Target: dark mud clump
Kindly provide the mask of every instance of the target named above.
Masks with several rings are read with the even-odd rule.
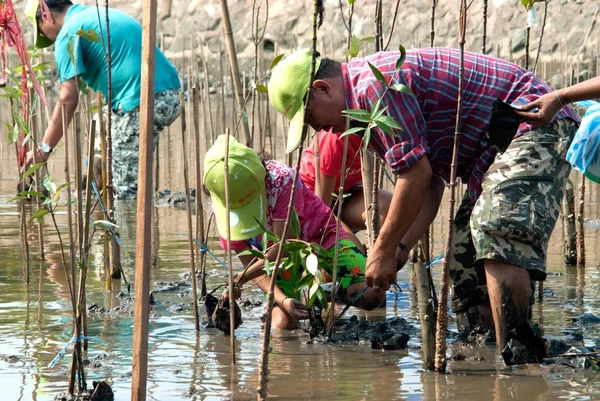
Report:
[[[574,322],[578,322],[582,324],[600,324],[600,317],[593,315],[595,314],[587,313],[583,313],[583,314],[573,319]]]
[[[371,322],[359,319],[353,315],[350,319],[339,321],[329,340],[334,343],[357,343],[363,345],[370,345],[372,349],[396,350],[406,348],[411,335],[417,331],[415,327],[402,318],[396,317],[383,321]],[[311,341],[317,342],[320,341],[327,341],[327,339],[317,338]]]
[[[530,363],[541,363],[548,354],[547,345],[547,340],[543,338],[543,331],[535,324],[530,326],[529,323],[524,323],[507,334],[507,344],[501,354],[507,366]]]
[[[489,344],[495,343],[495,331],[481,325],[477,325],[473,328],[465,328],[460,331],[457,336],[456,340],[468,346],[481,346]]]
[[[55,401],[114,401],[114,394],[111,388],[105,381],[97,382],[93,381],[93,388],[85,391],[79,394],[70,395],[63,393],[56,395],[54,398]]]
[[[155,290],[154,288],[153,293],[160,293],[179,292],[183,290],[188,291],[192,285],[182,281],[164,282],[154,282]]]
[[[229,335],[231,329],[230,326],[230,304],[229,300],[219,299],[212,295],[207,295],[205,302],[207,316],[210,316],[215,327],[220,330],[226,335]],[[238,304],[234,300],[234,330],[237,329],[242,322],[241,310]]]

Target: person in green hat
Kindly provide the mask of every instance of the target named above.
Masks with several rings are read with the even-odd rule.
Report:
[[[251,280],[266,293],[270,282],[264,270],[264,260],[252,264],[253,256],[243,253],[249,249],[263,250],[263,226],[282,238],[294,181],[295,171],[281,162],[274,160],[263,160],[252,150],[230,137],[228,151],[226,147],[226,136],[221,134],[205,155],[203,183],[211,197],[222,249],[227,248],[227,215],[224,173],[225,153],[229,151],[228,172],[230,205],[229,222],[231,249],[237,253],[241,262],[249,270],[237,279],[238,288]],[[366,259],[361,250],[362,246],[355,236],[340,232],[340,241],[336,243],[336,221],[330,209],[298,177],[293,206],[298,218],[301,232],[300,239],[306,242],[316,244],[328,251],[328,255],[318,255],[318,266],[330,275],[333,271],[333,256],[335,247],[339,248],[338,270],[337,279],[339,283],[339,300],[350,300],[363,290],[363,295],[352,305],[367,310],[374,309],[385,302],[385,292],[367,288],[364,273]],[[307,319],[306,306],[300,301],[301,289],[299,285],[304,273],[304,267],[281,269],[276,281],[273,317],[274,328],[291,329],[298,327],[299,320]],[[278,250],[274,246],[265,253],[269,260],[274,261]],[[286,238],[294,237],[289,232]]]
[[[107,40],[106,9],[75,4],[68,0],[43,0],[48,9],[41,10],[39,0],[28,0],[25,9],[26,14],[34,29],[34,45],[39,48],[55,46],[55,57],[60,83],[60,97],[54,109],[51,120],[39,146],[29,152],[26,157],[24,169],[33,163],[33,152],[37,152],[35,161],[44,163],[61,139],[63,130],[62,106],[65,105],[66,123],[70,123],[79,101],[78,79],[82,80],[87,86],[108,98],[108,66],[105,53],[105,45]],[[112,105],[105,105],[105,114],[112,107],[113,155],[113,183],[117,199],[135,199],[137,195],[137,186],[141,76],[142,27],[136,20],[121,11],[108,9],[111,35],[112,89]],[[181,85],[175,68],[158,48],[156,54],[155,106],[154,115],[154,144],[156,145],[159,133],[180,115],[179,92]],[[90,30],[97,35],[89,35]]]
[[[466,185],[466,191],[454,221],[450,274],[454,287],[452,303],[461,323],[469,327],[480,325],[495,330],[498,350],[502,352],[511,329],[518,333],[531,332],[528,322],[531,290],[530,282],[545,280],[548,242],[558,216],[564,188],[571,168],[565,157],[579,122],[578,114],[568,105],[550,119],[550,124],[542,126],[519,121],[509,106],[526,104],[552,91],[546,84],[518,65],[486,55],[447,48],[408,49],[404,61],[400,52],[381,52],[344,63],[329,59],[318,59],[315,79],[311,82],[312,50],[304,49],[291,53],[274,67],[268,86],[270,103],[291,122],[286,144],[288,153],[297,148],[302,138],[302,125],[305,120],[316,130],[345,131],[346,121],[344,110],[364,110],[351,123],[355,133],[370,138],[368,145],[390,168],[397,178],[389,210],[375,244],[369,251],[366,274],[367,284],[385,290],[396,281],[397,268],[395,258],[398,245],[409,230],[424,232],[437,213],[438,205],[428,202],[434,181],[441,178],[449,183],[453,156],[459,89],[462,95],[460,128],[455,173]],[[490,127],[491,114],[501,103],[508,104],[506,112],[516,124],[511,132],[506,131],[505,121]],[[377,108],[378,122],[374,125],[366,116]],[[305,116],[304,101],[309,97]]]

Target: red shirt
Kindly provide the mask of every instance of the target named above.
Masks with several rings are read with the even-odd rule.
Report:
[[[318,131],[319,145],[319,159],[320,169],[323,174],[336,177],[335,189],[339,188],[340,184],[343,158],[344,142],[344,138],[340,138],[341,133],[333,133],[329,131]],[[348,135],[348,148],[346,164],[347,168],[344,184],[344,191],[348,191],[354,187],[362,183],[360,152],[360,147],[362,143],[362,139],[356,135]],[[315,181],[314,144],[311,140],[310,146],[304,152],[301,163],[300,170],[300,176],[305,184],[315,192]]]

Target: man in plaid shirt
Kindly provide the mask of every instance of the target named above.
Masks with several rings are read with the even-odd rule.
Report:
[[[526,325],[531,292],[530,280],[544,280],[547,245],[558,215],[564,187],[570,168],[565,157],[579,120],[570,106],[559,112],[550,125],[540,126],[521,123],[508,149],[500,154],[487,137],[493,102],[498,99],[515,105],[527,103],[552,90],[530,72],[514,64],[485,55],[466,52],[465,56],[460,139],[457,161],[457,175],[467,186],[464,200],[457,211],[450,263],[454,288],[453,309],[471,325],[484,324],[495,326],[499,350],[503,349],[508,331]],[[406,232],[423,233],[435,217],[439,203],[433,205],[428,196],[430,188],[439,177],[449,182],[455,128],[459,79],[460,52],[454,48],[410,49],[402,66],[396,71],[395,65],[400,56],[400,52],[383,52],[343,64],[328,59],[318,60],[316,77],[309,92],[311,53],[309,49],[294,52],[275,67],[269,85],[269,97],[273,106],[291,120],[287,147],[288,153],[298,147],[304,114],[302,105],[306,92],[310,93],[307,121],[316,130],[344,131],[346,122],[342,111],[348,109],[373,110],[381,99],[380,108],[403,129],[394,128],[394,124],[372,128],[369,145],[391,168],[397,178],[390,210],[375,244],[369,253],[366,276],[370,285],[386,290],[397,278],[396,252]],[[415,96],[386,87],[401,83],[409,88]],[[368,63],[373,64],[382,74],[387,86],[376,77]]]

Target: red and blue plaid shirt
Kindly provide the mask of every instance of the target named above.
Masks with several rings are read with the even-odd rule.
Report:
[[[409,87],[417,98],[390,89],[382,100],[381,107],[388,107],[386,114],[393,118],[403,127],[405,131],[395,130],[395,136],[391,136],[377,128],[373,129],[370,145],[390,166],[396,174],[406,171],[427,154],[434,174],[449,182],[456,116],[459,74],[460,50],[443,48],[408,49],[405,61],[400,71],[394,75],[395,62],[400,58],[400,52],[382,52],[363,58],[358,58],[342,65],[347,109],[371,110],[386,89],[376,78],[366,62],[375,65],[383,74],[387,82],[401,83]],[[496,152],[486,137],[493,103],[497,98],[509,103],[527,103],[553,90],[530,72],[512,63],[478,53],[464,52],[464,69],[461,135],[458,153],[457,176],[467,184],[467,194],[475,202],[481,191],[481,182],[485,173],[494,161]],[[577,113],[569,106],[558,113],[555,119],[569,118],[579,122]],[[516,136],[521,135],[536,127],[522,122]]]

